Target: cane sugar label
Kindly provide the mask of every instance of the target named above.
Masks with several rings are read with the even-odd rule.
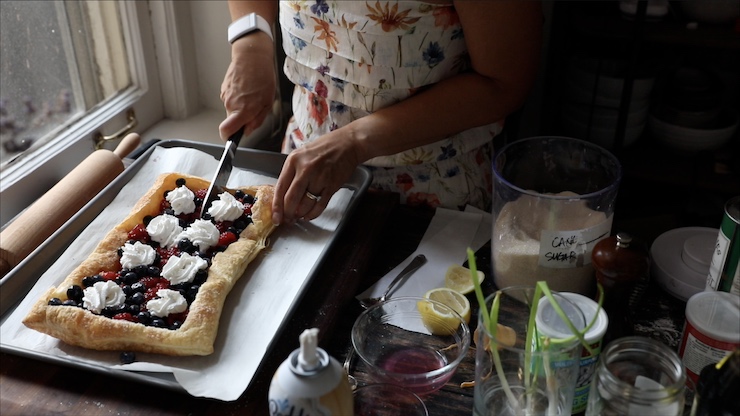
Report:
[[[589,228],[577,230],[560,231],[558,230],[542,230],[540,239],[539,262],[539,266],[550,268],[571,268],[582,267],[591,263],[591,254],[594,247],[600,240],[609,236],[612,222],[610,217],[608,220]]]

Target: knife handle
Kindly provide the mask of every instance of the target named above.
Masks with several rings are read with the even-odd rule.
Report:
[[[236,149],[244,135],[245,127],[247,126],[243,126],[228,138],[228,141],[233,143],[234,149]]]

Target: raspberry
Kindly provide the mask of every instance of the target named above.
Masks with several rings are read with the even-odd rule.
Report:
[[[252,214],[252,204],[244,204],[244,215],[249,216],[253,215]]]
[[[135,322],[137,321],[133,316],[131,313],[125,312],[124,313],[120,313],[113,315],[112,319],[123,320],[125,320],[131,322]]]
[[[195,191],[194,194],[196,198],[200,198],[201,200],[205,199],[205,198],[207,194],[207,189],[199,189]]]
[[[110,271],[100,272],[101,277],[106,281],[110,280],[114,280],[118,278],[119,274],[116,272]]]
[[[173,246],[169,248],[158,247],[156,250],[159,255],[161,259],[160,263],[162,266],[167,263],[168,259],[172,256],[178,256],[182,253],[178,248]]]
[[[160,213],[162,213],[166,210],[170,208],[170,204],[169,203],[164,197],[160,203]]]
[[[224,221],[222,222],[216,222],[215,225],[221,234],[222,233],[226,232],[233,224],[233,222],[231,221]]]
[[[137,224],[133,229],[129,231],[128,236],[129,239],[144,242],[149,242],[149,235],[147,231],[146,232],[146,227],[142,224]]]
[[[232,243],[236,241],[238,238],[233,232],[227,231],[221,233],[217,244],[219,246],[227,246]]]

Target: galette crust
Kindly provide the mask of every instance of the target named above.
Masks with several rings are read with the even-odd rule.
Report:
[[[177,173],[167,173],[159,176],[151,188],[136,204],[127,218],[109,232],[90,255],[58,286],[50,288],[34,305],[23,321],[26,326],[59,339],[66,343],[96,350],[138,351],[178,356],[207,355],[212,353],[225,300],[235,283],[244,273],[248,265],[266,245],[266,239],[274,229],[271,209],[274,192],[273,187],[268,185],[239,188],[244,192],[257,198],[251,212],[253,221],[227,249],[213,257],[206,282],[202,284],[195,299],[192,303],[187,318],[179,329],[173,330],[148,326],[123,320],[114,320],[78,307],[47,305],[51,298],[67,299],[66,289],[73,285],[80,285],[84,277],[97,274],[102,271],[119,269],[117,250],[128,240],[128,231],[142,222],[146,215],[159,215],[160,202],[165,191],[175,189],[177,178],[184,178],[190,189],[208,188],[209,182],[201,178]]]

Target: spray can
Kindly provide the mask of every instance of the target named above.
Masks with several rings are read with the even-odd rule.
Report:
[[[725,205],[724,215],[721,222],[718,236],[711,261],[705,291],[714,290],[728,292],[732,293],[736,295],[740,295],[740,195],[730,199]]]
[[[299,337],[300,348],[293,351],[289,356],[279,367],[273,376],[268,395],[270,416],[287,416],[291,415],[314,416],[353,416],[353,395],[347,376],[339,362],[317,346],[318,328],[312,328],[304,331]]]

